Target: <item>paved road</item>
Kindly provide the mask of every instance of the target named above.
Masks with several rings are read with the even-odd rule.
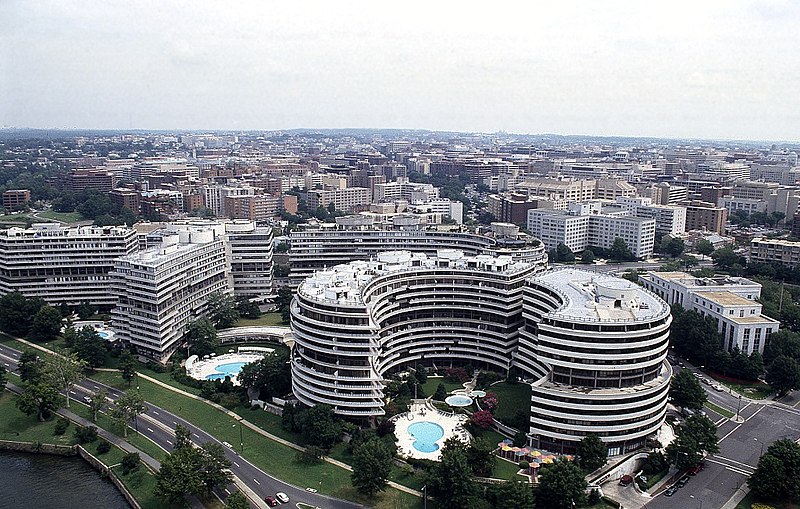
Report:
[[[301,502],[325,509],[352,509],[364,507],[357,504],[316,493],[312,493],[272,477],[239,455],[235,450],[223,446],[227,457],[231,462],[231,471],[256,494],[262,499],[266,496],[281,491],[288,495],[293,504]],[[194,443],[201,444],[207,442],[221,442],[193,424],[157,406],[147,403],[147,411],[137,419],[137,425],[141,434],[155,443],[164,450],[170,451],[173,445],[175,425],[180,424],[190,429]],[[71,396],[78,400],[99,390],[104,389],[108,391],[109,399],[116,400],[123,392],[90,379],[84,379],[72,390]],[[11,371],[15,371],[20,352],[4,345],[0,345],[0,362]],[[232,485],[225,488],[220,494],[223,498],[235,489]],[[309,486],[313,487],[316,481],[309,478]]]
[[[645,505],[649,509],[695,508],[720,509],[737,491],[746,487],[747,480],[754,470],[762,453],[774,441],[785,438],[796,440],[800,437],[800,410],[793,405],[800,405],[800,394],[794,393],[788,400],[791,405],[770,401],[751,401],[741,398],[740,416],[743,422],[735,422],[710,411],[706,410],[712,420],[718,423],[718,431],[720,451],[716,454],[708,456],[705,460],[706,468],[670,497],[660,494]],[[735,413],[740,401],[738,395],[715,391],[704,384],[710,401]],[[687,364],[687,369],[698,370]]]

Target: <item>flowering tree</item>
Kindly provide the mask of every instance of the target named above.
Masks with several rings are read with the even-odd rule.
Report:
[[[493,421],[493,417],[491,413],[485,410],[474,412],[471,416],[471,422],[477,426],[482,429],[487,429],[492,426]]]

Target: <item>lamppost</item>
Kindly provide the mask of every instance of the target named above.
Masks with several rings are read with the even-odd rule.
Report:
[[[739,417],[742,396],[740,395],[739,394],[737,404],[736,421],[738,421]]]
[[[240,436],[240,451],[243,452],[243,430],[241,424],[239,424]],[[237,427],[237,424],[233,424],[232,427],[235,428]]]
[[[422,490],[423,494],[424,505],[424,509],[427,509],[427,485],[424,485],[421,490]]]

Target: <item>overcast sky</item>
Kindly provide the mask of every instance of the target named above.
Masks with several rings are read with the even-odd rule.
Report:
[[[0,126],[171,129],[258,129],[360,127],[535,133],[800,140],[800,2],[791,0],[733,1],[564,1],[542,3],[493,1],[475,3],[439,0],[390,2],[300,1],[76,1],[0,0]]]

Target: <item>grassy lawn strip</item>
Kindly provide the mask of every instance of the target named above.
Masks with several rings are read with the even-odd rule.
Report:
[[[503,423],[508,419],[513,417],[517,410],[522,409],[529,409],[531,405],[531,389],[530,385],[522,383],[510,384],[506,382],[501,382],[486,388],[486,392],[495,393],[498,397],[498,406],[495,412],[495,418]]]
[[[455,389],[463,389],[463,384],[449,382],[445,382],[443,377],[428,377],[427,382],[421,386],[424,392],[426,397],[434,395],[439,384],[443,383],[448,394]]]
[[[288,326],[288,324],[283,323],[282,318],[280,313],[272,312],[274,313],[266,313],[256,319],[240,318],[233,327],[271,326]]]
[[[40,218],[50,219],[67,223],[72,223],[81,221],[85,218],[81,214],[77,212],[73,212],[67,213],[56,212],[52,210],[48,210],[37,213],[39,214],[36,215]],[[31,218],[35,221],[37,220],[36,216]]]
[[[491,478],[511,480],[524,480],[524,477],[516,475],[520,469],[518,464],[498,457],[492,470]]]
[[[735,414],[711,402],[706,402],[705,405],[706,407],[723,416],[728,418],[732,418]]]
[[[658,482],[668,473],[668,469],[658,473],[647,477],[647,481],[643,484],[645,484],[644,491],[648,490],[654,486]]]
[[[729,382],[722,380],[717,381],[730,388],[734,391],[748,398],[758,400],[766,398],[773,393],[772,389],[766,384],[740,384]]]
[[[306,465],[295,462],[295,450],[266,438],[245,427],[243,431],[244,447],[244,456],[258,467],[276,477],[300,487],[313,487],[323,493],[352,500],[379,508],[392,508],[417,507],[421,503],[419,498],[390,488],[376,500],[367,498],[359,494],[352,488],[348,471],[327,463],[315,465]],[[234,419],[203,402],[185,397],[140,378],[138,382],[143,396],[147,401],[170,411],[195,424],[220,440],[238,444],[240,439],[239,430]],[[122,389],[127,388],[118,373],[98,372],[91,378]]]

